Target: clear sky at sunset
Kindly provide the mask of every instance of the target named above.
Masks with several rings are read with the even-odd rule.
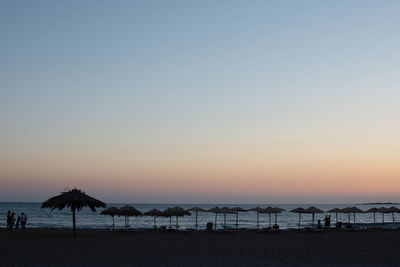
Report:
[[[159,203],[333,203],[368,201],[400,201],[400,1],[162,1],[0,1],[0,201],[41,201],[63,190],[66,186],[79,188],[107,202]]]

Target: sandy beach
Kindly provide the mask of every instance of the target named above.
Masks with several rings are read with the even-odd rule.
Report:
[[[390,231],[338,232],[334,231],[324,232],[312,232],[284,231],[277,233],[243,232],[231,233],[193,232],[155,232],[151,231],[135,232],[116,232],[93,230],[80,230],[75,238],[71,235],[71,230],[37,229],[29,229],[25,232],[17,231],[7,233],[3,228],[0,233],[1,243],[2,266],[177,266],[317,266],[323,265],[328,266],[397,266],[400,262],[400,231]]]

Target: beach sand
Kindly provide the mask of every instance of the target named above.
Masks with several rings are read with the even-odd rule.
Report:
[[[0,233],[1,247],[1,266],[269,266],[297,266],[301,265],[314,266],[400,266],[400,231],[337,232],[333,231],[318,233],[287,231],[276,233],[241,232],[233,233],[185,232],[155,232],[151,231],[135,232],[115,232],[95,230],[79,230],[75,239],[72,235],[70,230],[38,229],[29,229],[25,232],[19,231],[7,232],[2,228]]]

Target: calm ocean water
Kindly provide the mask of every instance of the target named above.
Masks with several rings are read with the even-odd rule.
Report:
[[[5,227],[7,211],[10,210],[18,214],[24,212],[28,217],[28,222],[27,227],[34,228],[70,228],[72,225],[72,218],[71,211],[67,208],[61,211],[51,211],[48,209],[41,209],[41,203],[0,203],[0,227]],[[400,205],[363,205],[349,204],[345,205],[337,204],[311,205],[218,205],[220,208],[225,206],[230,207],[238,206],[247,209],[257,206],[263,207],[272,206],[276,206],[287,210],[278,215],[277,221],[281,229],[296,228],[298,225],[298,214],[287,211],[299,207],[304,207],[315,206],[325,211],[329,210],[336,207],[341,208],[352,206],[356,206],[362,210],[366,210],[372,207],[386,207],[395,206],[400,208]],[[77,227],[81,229],[110,229],[112,224],[112,217],[99,214],[103,209],[92,212],[87,208],[77,213]],[[186,209],[194,206],[198,206],[205,209],[209,209],[217,205],[198,205],[176,204],[172,205],[156,204],[128,204],[133,206],[143,212],[156,208],[161,210],[178,205]],[[239,227],[245,227],[251,229],[256,228],[256,212],[239,212]],[[141,217],[130,217],[130,228],[149,229],[153,227],[153,217],[143,216]],[[214,222],[215,215],[211,213],[199,212],[198,219],[199,229],[205,229],[206,222]],[[186,216],[179,219],[180,229],[194,228],[195,220],[195,215],[193,212],[191,216]],[[356,222],[363,224],[373,224],[373,214],[367,214],[356,214]],[[260,228],[267,227],[269,222],[268,214],[260,214]],[[302,214],[302,226],[311,226],[311,214]],[[236,215],[232,214],[227,214],[227,226],[234,228]],[[169,218],[158,217],[157,220],[157,226],[169,226]],[[123,228],[124,224],[124,218],[115,216],[115,228]],[[385,214],[385,225],[390,226],[392,221],[392,214]],[[224,214],[219,214],[217,225],[219,229],[223,226]],[[348,214],[338,214],[339,221],[348,222]],[[319,219],[323,220],[325,214],[315,214],[315,222]],[[376,222],[382,222],[382,214],[376,214]],[[108,207],[114,206],[121,207],[127,204],[108,204]],[[400,223],[400,214],[395,214],[395,221]],[[332,223],[335,223],[335,214],[332,214]],[[274,215],[272,215],[272,224],[274,221]],[[175,224],[175,217],[171,222]],[[353,221],[353,214],[350,219]]]

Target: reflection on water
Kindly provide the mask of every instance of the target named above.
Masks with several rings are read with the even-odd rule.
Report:
[[[36,228],[70,228],[72,225],[72,218],[71,211],[67,208],[61,211],[51,211],[48,209],[40,209],[41,203],[0,203],[0,209],[1,227],[5,227],[7,211],[10,210],[16,213],[17,215],[23,212],[28,216],[28,222],[27,227]],[[323,205],[274,205],[287,210],[278,215],[277,221],[281,229],[294,228],[298,227],[298,214],[287,211],[301,206],[305,208],[311,206],[315,206],[325,211],[329,210],[336,207],[341,208],[351,206],[355,206],[363,210],[366,210],[372,207],[386,207],[395,206],[400,208],[400,205],[352,205],[325,204]],[[77,213],[77,227],[82,229],[86,228],[107,229],[111,229],[112,219],[110,216],[105,216],[100,214],[101,209],[95,212],[91,212],[88,208],[82,211]],[[178,205],[186,209],[197,206],[207,210],[217,205],[195,205],[178,204],[174,205],[154,204],[129,204],[143,212],[156,208],[161,210]],[[251,229],[256,228],[256,212],[239,212],[239,227],[243,227]],[[152,217],[143,216],[130,218],[130,226],[134,228],[152,228],[154,222]],[[214,222],[215,215],[207,212],[199,212],[198,219],[199,229],[205,229],[206,222]],[[183,218],[179,218],[180,229],[194,228],[195,220],[195,216],[186,216]],[[373,213],[367,213],[365,214],[356,214],[356,222],[364,224],[373,224]],[[260,228],[267,227],[269,221],[268,214],[259,214]],[[302,226],[311,226],[311,215],[307,214],[302,214]],[[227,226],[233,228],[235,223],[236,214],[227,214]],[[157,220],[157,226],[169,226],[169,218],[159,217]],[[239,205],[218,205],[220,207],[225,206],[230,207],[239,206],[245,209],[249,209],[256,206],[266,207],[271,205]],[[115,219],[116,228],[123,228],[125,218],[116,216]],[[348,221],[348,214],[338,214],[338,220],[344,222]],[[217,224],[219,228],[223,226],[224,215],[219,214]],[[392,223],[392,214],[385,214],[385,222]],[[381,213],[376,213],[376,223],[383,221]],[[315,222],[320,218],[323,223],[324,214],[315,214]],[[108,204],[108,207],[112,206],[121,207],[127,204]],[[400,214],[395,214],[395,221],[400,221]],[[332,214],[332,223],[335,223],[335,214]],[[274,222],[274,215],[272,215],[272,222]],[[353,221],[353,214],[350,219]]]

